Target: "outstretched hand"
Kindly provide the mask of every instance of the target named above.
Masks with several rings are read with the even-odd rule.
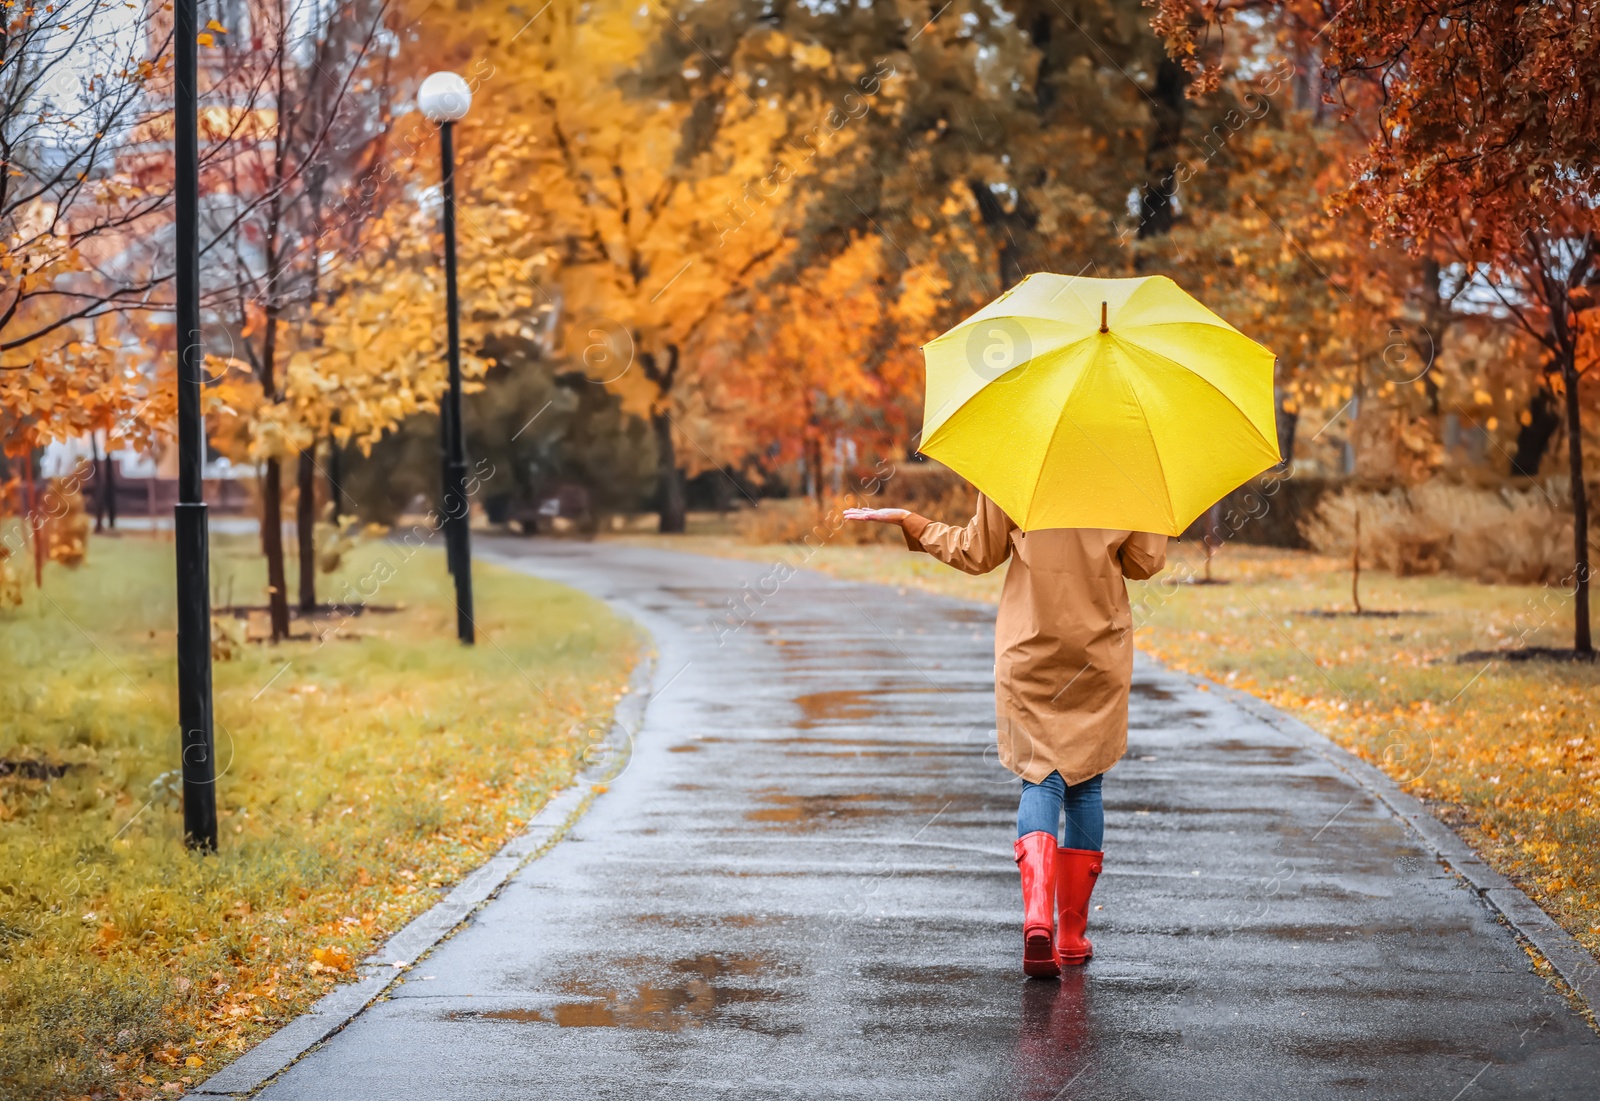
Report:
[[[848,520],[864,522],[874,522],[900,525],[910,514],[909,510],[898,508],[870,509],[857,507],[844,510],[843,516]]]

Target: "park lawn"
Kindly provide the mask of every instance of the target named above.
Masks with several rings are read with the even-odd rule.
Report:
[[[1398,577],[1364,569],[1360,585],[1364,610],[1401,614],[1351,616],[1349,563],[1304,552],[1230,544],[1213,561],[1214,585],[1188,583],[1205,575],[1200,544],[1173,543],[1168,572],[1146,583],[1130,583],[1139,647],[1168,665],[1252,693],[1302,720],[1385,771],[1451,825],[1497,869],[1514,880],[1592,953],[1600,952],[1600,663],[1461,658],[1472,652],[1531,646],[1571,647],[1572,599],[1559,588],[1483,584],[1447,577]],[[710,530],[677,539],[645,537],[681,549],[808,566],[837,576],[997,603],[1005,570],[975,579],[894,544],[843,545],[837,540],[815,549],[752,545]]]
[[[165,1096],[200,1081],[353,973],[353,963],[429,905],[519,829],[573,774],[583,751],[606,727],[642,645],[633,628],[593,599],[563,587],[480,564],[475,570],[479,645],[469,650],[455,642],[453,602],[441,553],[378,542],[358,546],[335,575],[318,578],[324,599],[339,596],[347,582],[394,610],[351,617],[328,642],[234,643],[235,657],[215,664],[220,852],[202,857],[184,850],[173,768],[177,766],[172,545],[161,537],[95,538],[80,570],[48,565],[44,590],[27,589],[23,606],[0,615],[0,862],[0,1098]],[[253,539],[233,538],[213,546],[213,583],[218,596],[261,599],[264,572]]]

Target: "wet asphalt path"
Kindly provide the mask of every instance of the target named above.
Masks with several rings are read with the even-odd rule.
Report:
[[[1600,1098],[1600,1041],[1534,973],[1509,932],[1382,807],[1333,766],[1237,708],[1142,660],[1135,679],[1129,756],[1107,777],[1108,853],[1091,925],[1098,957],[1064,982],[1025,981],[1020,974],[1020,904],[1011,848],[1017,787],[984,751],[991,723],[991,611],[958,602],[797,574],[731,635],[711,623],[732,591],[771,566],[606,545],[486,539],[484,554],[605,597],[649,627],[659,648],[655,693],[628,767],[564,842],[525,869],[476,920],[409,973],[407,981],[284,1074],[263,1096],[288,1099],[1003,1098],[1419,1098]]]

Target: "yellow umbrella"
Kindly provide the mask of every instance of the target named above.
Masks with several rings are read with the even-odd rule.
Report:
[[[1024,530],[1072,527],[1127,529],[1175,535],[1227,492],[1279,461],[1273,388],[1274,354],[1235,330],[1164,276],[1101,280],[1044,273],[1029,276],[988,305],[926,346],[926,401],[920,451],[959,472],[993,500]]]

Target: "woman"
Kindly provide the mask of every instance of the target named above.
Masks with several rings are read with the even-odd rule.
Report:
[[[1022,779],[1015,850],[1024,900],[1024,972],[1031,976],[1056,976],[1063,964],[1083,964],[1094,952],[1085,934],[1090,896],[1102,865],[1104,823],[1100,778],[1125,754],[1132,669],[1131,614],[1124,578],[1147,579],[1165,566],[1167,536],[1101,529],[1050,529],[1023,532],[989,498],[980,496],[976,515],[964,528],[936,522],[903,509],[848,509],[847,519],[900,525],[908,546],[971,574],[984,574],[1011,558],[996,621],[995,666],[998,749],[1002,763]],[[1064,812],[1066,829],[1059,842],[1057,830]]]

